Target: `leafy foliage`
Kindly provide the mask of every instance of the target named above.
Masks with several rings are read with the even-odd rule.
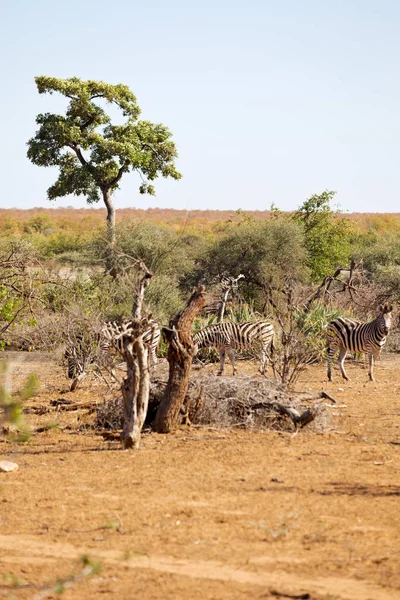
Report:
[[[220,298],[215,295],[222,276],[246,275],[226,319],[245,321],[264,317],[271,318],[273,299],[278,310],[272,321],[277,325],[278,315],[287,331],[286,363],[291,368],[300,357],[299,349],[305,349],[304,358],[322,357],[324,350],[324,323],[339,314],[353,313],[356,318],[367,321],[377,302],[400,299],[400,222],[394,218],[369,217],[354,219],[353,225],[330,208],[334,192],[311,196],[292,216],[273,207],[272,213],[260,215],[239,211],[226,215],[195,214],[194,218],[172,211],[118,211],[119,220],[114,248],[119,269],[116,280],[104,272],[106,234],[101,210],[70,210],[62,209],[0,212],[0,344],[12,343],[14,348],[56,348],[60,343],[70,314],[80,313],[87,319],[114,319],[131,311],[136,278],[135,260],[142,259],[154,274],[146,295],[146,308],[160,324],[166,324],[180,309],[194,285],[205,282],[212,301]],[[362,265],[351,281],[351,292],[344,293],[350,254]],[[343,273],[327,288],[320,274],[332,276],[337,266],[344,266]],[[284,290],[295,289],[297,295],[288,310]],[[195,326],[203,327],[211,317],[206,314]],[[278,342],[277,356],[284,356]],[[320,286],[324,293],[312,295]],[[281,371],[287,380],[291,373]]]
[[[65,115],[49,113],[39,114],[36,120],[39,128],[35,135],[28,143],[28,158],[38,166],[55,166],[59,168],[59,177],[47,192],[50,200],[73,194],[85,196],[89,204],[98,202],[102,194],[106,205],[112,193],[117,189],[123,174],[135,171],[141,175],[142,182],[139,188],[140,193],[155,194],[154,186],[150,183],[160,176],[177,179],[181,177],[175,166],[177,152],[169,130],[163,125],[139,119],[140,109],[135,96],[126,85],[112,85],[97,81],[84,81],[76,77],[64,79],[39,75],[35,80],[40,94],[57,92],[70,100]],[[102,104],[113,105],[121,111],[125,121],[117,125],[112,123]]]
[[[0,372],[4,381],[0,386],[0,415],[2,414],[5,424],[12,427],[10,438],[18,442],[24,442],[28,441],[31,435],[29,426],[25,422],[23,411],[23,402],[35,395],[39,389],[39,382],[36,374],[31,374],[22,388],[16,392],[11,392],[11,372],[10,367],[5,361],[0,364]],[[7,427],[4,429],[7,431]]]
[[[308,256],[307,262],[313,281],[320,281],[325,276],[335,270],[340,266],[348,264],[351,254],[351,240],[352,228],[349,219],[344,218],[330,208],[330,203],[334,197],[336,192],[326,191],[321,194],[315,194],[305,201],[293,215],[292,219],[303,227],[305,245]]]
[[[261,309],[265,300],[265,295],[272,286],[279,281],[300,280],[306,277],[307,272],[304,267],[305,253],[301,228],[296,223],[287,221],[283,219],[278,219],[259,223],[251,221],[232,226],[225,235],[219,239],[201,256],[193,273],[185,279],[185,283],[189,286],[203,281],[209,284],[215,282],[221,274],[236,275],[240,273],[246,274],[241,287],[247,300],[253,299],[256,303],[256,310]]]
[[[358,237],[358,248],[357,252],[359,256],[363,258],[364,267],[371,277],[382,268],[394,265],[400,266],[400,238],[399,234],[393,232],[387,231],[380,233],[372,231],[366,235]]]
[[[39,266],[36,249],[24,240],[17,242],[5,240],[0,246],[0,348],[4,348],[4,334],[16,320],[26,318],[33,318],[34,308],[39,302],[41,279],[39,272]]]

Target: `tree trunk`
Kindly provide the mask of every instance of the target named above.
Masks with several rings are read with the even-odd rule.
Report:
[[[148,349],[143,343],[143,334],[148,327],[147,319],[142,319],[141,314],[145,291],[151,280],[152,274],[141,262],[140,267],[144,271],[144,275],[138,282],[132,309],[132,320],[130,328],[130,335],[123,336],[124,350],[124,358],[127,364],[127,375],[123,382],[121,389],[123,397],[124,413],[124,422],[121,440],[124,449],[139,448],[141,431],[147,414],[150,386],[150,379]]]
[[[185,399],[189,384],[189,378],[194,350],[194,346],[191,333],[194,319],[205,304],[205,289],[202,285],[198,290],[194,290],[184,310],[175,317],[170,323],[170,330],[167,336],[170,343],[168,348],[169,378],[166,390],[156,415],[153,428],[157,433],[168,433],[178,424],[179,414]]]
[[[142,279],[138,282],[136,294],[135,294],[132,307],[132,316],[133,320],[140,320],[145,291],[149,284],[153,274],[146,266],[142,261],[139,261],[139,267],[144,273]]]
[[[150,384],[150,379],[148,363],[148,349],[144,346],[142,338],[140,337],[135,340],[133,351],[126,351],[127,375],[123,382],[122,387],[124,414],[124,422],[121,437],[122,444],[124,449],[135,449],[139,448],[141,431],[147,414]]]
[[[227,302],[229,294],[230,294],[231,290],[230,288],[229,288],[224,291],[222,295],[221,302],[218,312],[217,319],[217,323],[222,323],[223,321]]]
[[[107,210],[107,242],[106,265],[106,269],[114,278],[116,275],[116,269],[114,252],[115,248],[116,232],[116,217],[115,208],[112,199],[112,193],[109,187],[102,187],[103,200]]]
[[[217,323],[222,323],[223,321],[226,308],[227,301],[230,293],[233,297],[234,292],[238,287],[238,281],[246,276],[242,274],[238,274],[240,275],[236,278],[230,277],[222,279],[221,283],[222,291],[221,303],[218,312],[217,319]]]

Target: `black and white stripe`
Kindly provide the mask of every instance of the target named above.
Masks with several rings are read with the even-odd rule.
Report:
[[[331,365],[332,359],[336,351],[339,349],[339,363],[341,372],[344,379],[348,380],[344,367],[344,361],[348,351],[355,352],[366,352],[369,356],[369,377],[371,381],[374,381],[373,369],[374,365],[374,359],[378,357],[385,342],[391,326],[392,312],[392,306],[385,303],[380,309],[380,313],[373,321],[366,323],[361,323],[351,319],[345,318],[338,318],[329,324],[327,332],[328,368],[327,372],[329,381],[332,381]]]
[[[268,361],[268,348],[271,347],[271,353],[273,350],[273,341],[274,329],[272,323],[265,321],[250,322],[240,323],[224,322],[211,325],[197,332],[193,336],[193,340],[197,350],[206,347],[213,347],[219,350],[220,358],[220,367],[218,375],[222,375],[224,369],[225,353],[227,353],[231,361],[233,369],[233,376],[237,372],[233,351],[235,349],[240,350],[247,349],[254,345],[259,344],[261,347],[261,373],[265,373]]]
[[[105,323],[102,330],[102,346],[103,350],[111,349],[113,347],[121,353],[123,352],[123,341],[126,336],[131,337],[132,333],[132,321],[128,319],[124,318],[122,320]],[[142,335],[143,343],[148,346],[150,360],[153,365],[156,365],[158,361],[156,353],[159,343],[161,335],[161,331],[158,324],[155,320],[151,319],[148,322],[148,326]]]
[[[68,378],[73,380],[70,387],[72,392],[85,377],[91,364],[104,365],[111,362],[104,359],[111,356],[113,348],[121,352],[123,343],[121,335],[117,341],[113,344],[112,336],[106,333],[111,331],[114,338],[118,337],[118,333],[122,333],[124,327],[129,327],[130,320],[124,319],[120,321],[105,322],[100,332],[81,332],[75,335],[73,339],[69,338],[65,349],[64,358],[67,364],[67,368]],[[156,352],[159,344],[161,333],[160,328],[156,321],[150,319],[149,324],[143,335],[143,342],[148,346],[150,362],[153,366],[158,363]]]

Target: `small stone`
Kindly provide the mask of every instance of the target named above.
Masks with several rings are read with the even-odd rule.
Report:
[[[5,472],[11,472],[19,469],[19,465],[10,461],[4,460],[6,461],[0,461],[0,471]]]
[[[338,391],[343,392],[344,392],[344,388],[338,388]]]
[[[2,429],[2,433],[5,435],[14,434],[18,434],[19,432],[18,428],[16,425],[10,424],[5,426]]]

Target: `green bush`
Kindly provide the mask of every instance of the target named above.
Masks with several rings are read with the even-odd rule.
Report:
[[[326,275],[331,274],[340,266],[345,266],[349,263],[352,253],[352,244],[354,235],[353,226],[349,219],[344,218],[338,212],[331,209],[330,204],[336,192],[331,191],[326,191],[319,195],[315,194],[303,203],[297,211],[293,214],[292,219],[303,227],[304,235],[304,241],[307,252],[307,258],[306,263],[311,273],[311,279],[316,282],[321,281]]]
[[[31,233],[42,233],[47,230],[54,230],[54,224],[50,217],[46,214],[37,214],[30,219],[25,222],[24,227],[24,233],[30,234]]]
[[[363,259],[364,268],[371,277],[383,267],[397,266],[400,265],[400,236],[392,232],[384,232],[380,234],[376,233],[370,233],[363,236],[359,236],[357,246],[357,253],[359,257]]]
[[[306,255],[301,227],[296,223],[287,221],[283,218],[260,222],[242,221],[238,224],[233,224],[226,234],[219,238],[206,249],[198,260],[193,270],[185,275],[183,279],[183,286],[187,291],[193,286],[203,282],[208,286],[216,283],[222,275],[237,276],[241,273],[245,275],[245,279],[240,284],[241,291],[246,301],[253,301],[255,310],[262,312],[265,305],[265,296],[268,291],[269,287],[289,279],[302,280],[307,278],[307,270],[305,266]]]
[[[304,336],[304,342],[307,346],[309,352],[310,358],[309,362],[317,362],[326,359],[326,328],[331,321],[339,317],[353,317],[347,312],[340,308],[330,305],[326,306],[316,302],[306,314],[302,308],[298,309],[295,316],[298,329]]]

